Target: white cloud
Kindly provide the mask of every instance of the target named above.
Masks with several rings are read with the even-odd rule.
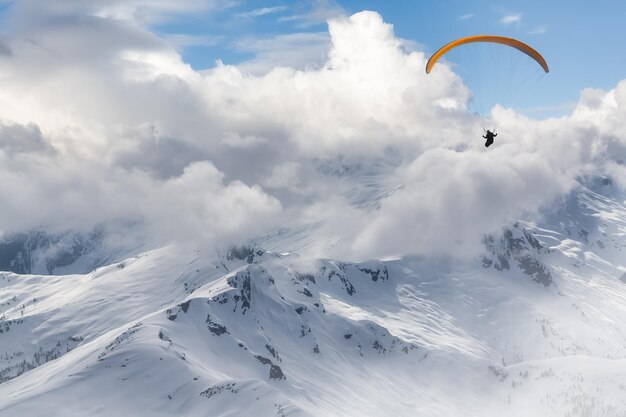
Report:
[[[237,40],[234,45],[236,50],[254,53],[254,58],[238,64],[239,68],[245,72],[256,74],[264,74],[277,67],[288,67],[300,69],[305,69],[311,67],[319,67],[325,62],[329,44],[329,36],[325,33],[294,33],[296,34],[279,35],[269,38],[245,38]]]
[[[242,3],[238,0],[124,0],[108,0],[105,2],[100,2],[92,4],[88,6],[94,10],[93,14],[102,17],[123,20],[131,22],[152,25],[172,21],[184,15],[212,12],[232,8]],[[67,3],[72,2],[77,3],[81,0],[65,0]],[[71,7],[75,7],[74,3]]]
[[[503,24],[507,25],[512,24],[517,24],[521,23],[522,15],[521,13],[512,13],[514,14],[509,14],[505,15],[500,19],[500,23]]]
[[[248,19],[267,15],[272,14],[280,13],[289,9],[285,6],[274,6],[272,7],[265,7],[237,14],[237,16],[241,18]]]
[[[47,141],[42,137],[41,132],[37,125],[32,124],[23,125],[12,123],[0,123],[0,149],[8,156],[14,156],[21,153],[26,154],[50,153],[55,151]]]
[[[149,25],[169,21],[190,13],[208,12],[231,7],[233,4],[233,0],[180,0],[176,1],[168,0],[108,0],[104,2],[86,2],[79,0],[60,0],[52,2],[42,2],[30,0],[15,2],[13,16],[20,15],[23,24],[27,19],[34,23],[42,23],[52,16],[61,16],[78,15],[99,17],[105,19],[113,19],[135,24]]]
[[[544,26],[538,26],[528,32],[530,34],[537,35],[546,34],[548,29],[547,26],[543,25]]]
[[[302,13],[298,13],[282,17],[278,21],[296,23],[297,26],[302,27],[306,27],[325,22],[330,19],[345,15],[346,13],[342,7],[333,0],[312,0],[307,3],[310,3],[310,7]]]
[[[568,191],[580,174],[595,170],[625,177],[619,160],[626,160],[626,81],[610,91],[585,90],[572,116],[533,122],[507,109],[498,110],[500,136],[487,152],[481,143],[481,129],[465,111],[470,93],[445,62],[428,76],[424,72],[426,57],[422,51],[407,52],[389,24],[373,11],[329,20],[329,33],[314,35],[324,40],[322,58],[316,66],[301,65],[306,59],[271,56],[281,42],[295,46],[309,41],[298,36],[258,41],[250,46],[263,70],[253,75],[243,67],[221,65],[199,73],[186,65],[168,42],[132,22],[104,17],[92,18],[86,11],[70,9],[82,19],[57,19],[55,24],[33,24],[18,13],[11,16],[14,29],[2,39],[13,53],[0,62],[0,200],[0,229],[17,231],[44,225],[59,230],[73,228],[86,229],[118,219],[137,221],[159,240],[198,237],[212,245],[224,245],[269,232],[276,227],[310,226],[304,238],[316,240],[315,250],[346,259],[423,253],[470,255],[478,251],[483,234],[538,211]]]
[[[473,13],[466,13],[468,14],[464,14],[460,16],[459,15],[459,20],[467,20],[472,18],[477,14]]]
[[[298,172],[300,168],[300,164],[295,162],[286,162],[273,168],[271,174],[263,181],[264,185],[269,188],[286,188],[294,190],[300,185],[300,181]]]

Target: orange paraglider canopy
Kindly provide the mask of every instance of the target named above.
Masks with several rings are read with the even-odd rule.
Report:
[[[527,44],[512,38],[492,35],[478,35],[476,36],[471,36],[458,39],[447,44],[442,47],[429,58],[426,67],[426,74],[430,73],[432,69],[441,57],[451,50],[457,47],[465,44],[481,42],[503,44],[517,49],[535,60],[543,69],[547,74],[549,70],[547,63],[540,53]]]

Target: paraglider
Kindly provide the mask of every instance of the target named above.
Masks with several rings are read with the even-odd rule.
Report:
[[[550,71],[547,63],[541,54],[527,44],[512,38],[490,35],[478,35],[476,36],[471,36],[458,39],[445,45],[432,55],[428,61],[426,67],[426,73],[429,74],[440,58],[453,49],[464,44],[484,42],[489,43],[493,43],[505,45],[512,47],[524,53],[536,61],[543,69],[547,73]]]
[[[494,141],[496,135],[494,127],[490,130],[485,129],[485,108],[497,103],[506,104],[506,99],[517,98],[519,92],[529,89],[528,83],[534,76],[538,81],[549,69],[547,62],[539,52],[527,44],[515,39],[501,36],[489,35],[478,35],[465,37],[452,41],[438,49],[429,59],[425,68],[426,74],[430,74],[436,66],[440,59],[460,47],[455,57],[447,59],[456,64],[458,62],[457,70],[465,81],[473,88],[473,95],[469,104],[475,106],[474,114],[479,116],[486,134],[482,136],[487,140],[484,147],[489,147]],[[474,44],[473,48],[465,51],[463,45]],[[487,91],[491,92],[494,96],[485,98]],[[486,45],[479,50],[477,44]],[[504,57],[505,52],[511,54],[510,57]],[[524,62],[520,56],[525,57],[528,62]],[[503,45],[506,51],[501,50]]]
[[[486,144],[485,142],[485,147],[489,147],[494,141],[494,137],[498,136],[497,135],[497,133],[487,130],[486,133],[486,135],[483,135],[483,138],[487,139]]]

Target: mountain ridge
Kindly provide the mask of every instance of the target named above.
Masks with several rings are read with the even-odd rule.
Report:
[[[567,198],[550,225],[520,221],[485,239],[485,255],[466,260],[443,257],[412,257],[383,261],[350,262],[302,256],[292,252],[267,251],[255,246],[238,246],[215,257],[194,246],[176,244],[148,251],[86,274],[64,275],[23,275],[7,272],[1,273],[0,370],[0,415],[125,415],[205,415],[208,409],[216,416],[237,414],[343,416],[370,415],[529,415],[620,415],[626,408],[623,392],[626,386],[626,326],[616,319],[626,311],[626,288],[621,279],[626,211],[611,187],[608,197],[584,187],[576,191],[575,205]],[[70,405],[63,398],[81,399]]]

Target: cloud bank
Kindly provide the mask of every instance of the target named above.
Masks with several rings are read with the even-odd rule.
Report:
[[[389,25],[375,12],[363,12],[350,16],[333,16],[328,22],[328,33],[308,38],[286,37],[276,44],[261,41],[249,46],[257,52],[257,60],[240,67],[223,65],[198,73],[185,63],[167,40],[159,38],[145,23],[157,19],[156,11],[167,10],[169,2],[118,2],[97,6],[66,0],[42,10],[27,0],[13,7],[0,58],[0,199],[0,229],[5,234],[37,228],[84,230],[121,219],[144,224],[142,231],[160,241],[199,239],[202,244],[221,246],[241,242],[276,230],[311,226],[306,237],[316,242],[316,254],[356,259],[423,254],[471,256],[479,252],[481,237],[522,216],[532,216],[573,189],[579,176],[592,172],[612,173],[616,180],[626,178],[623,162],[626,158],[626,81],[609,91],[586,90],[571,116],[540,121],[530,120],[508,109],[498,109],[498,145],[486,151],[479,136],[481,128],[466,110],[470,93],[450,66],[443,64],[429,76],[424,75],[425,54],[420,51],[407,52]],[[319,54],[310,66],[302,65],[302,55],[281,54],[282,45],[313,41]],[[209,7],[213,3],[189,1],[186,8]],[[137,10],[150,10],[149,19]]]

